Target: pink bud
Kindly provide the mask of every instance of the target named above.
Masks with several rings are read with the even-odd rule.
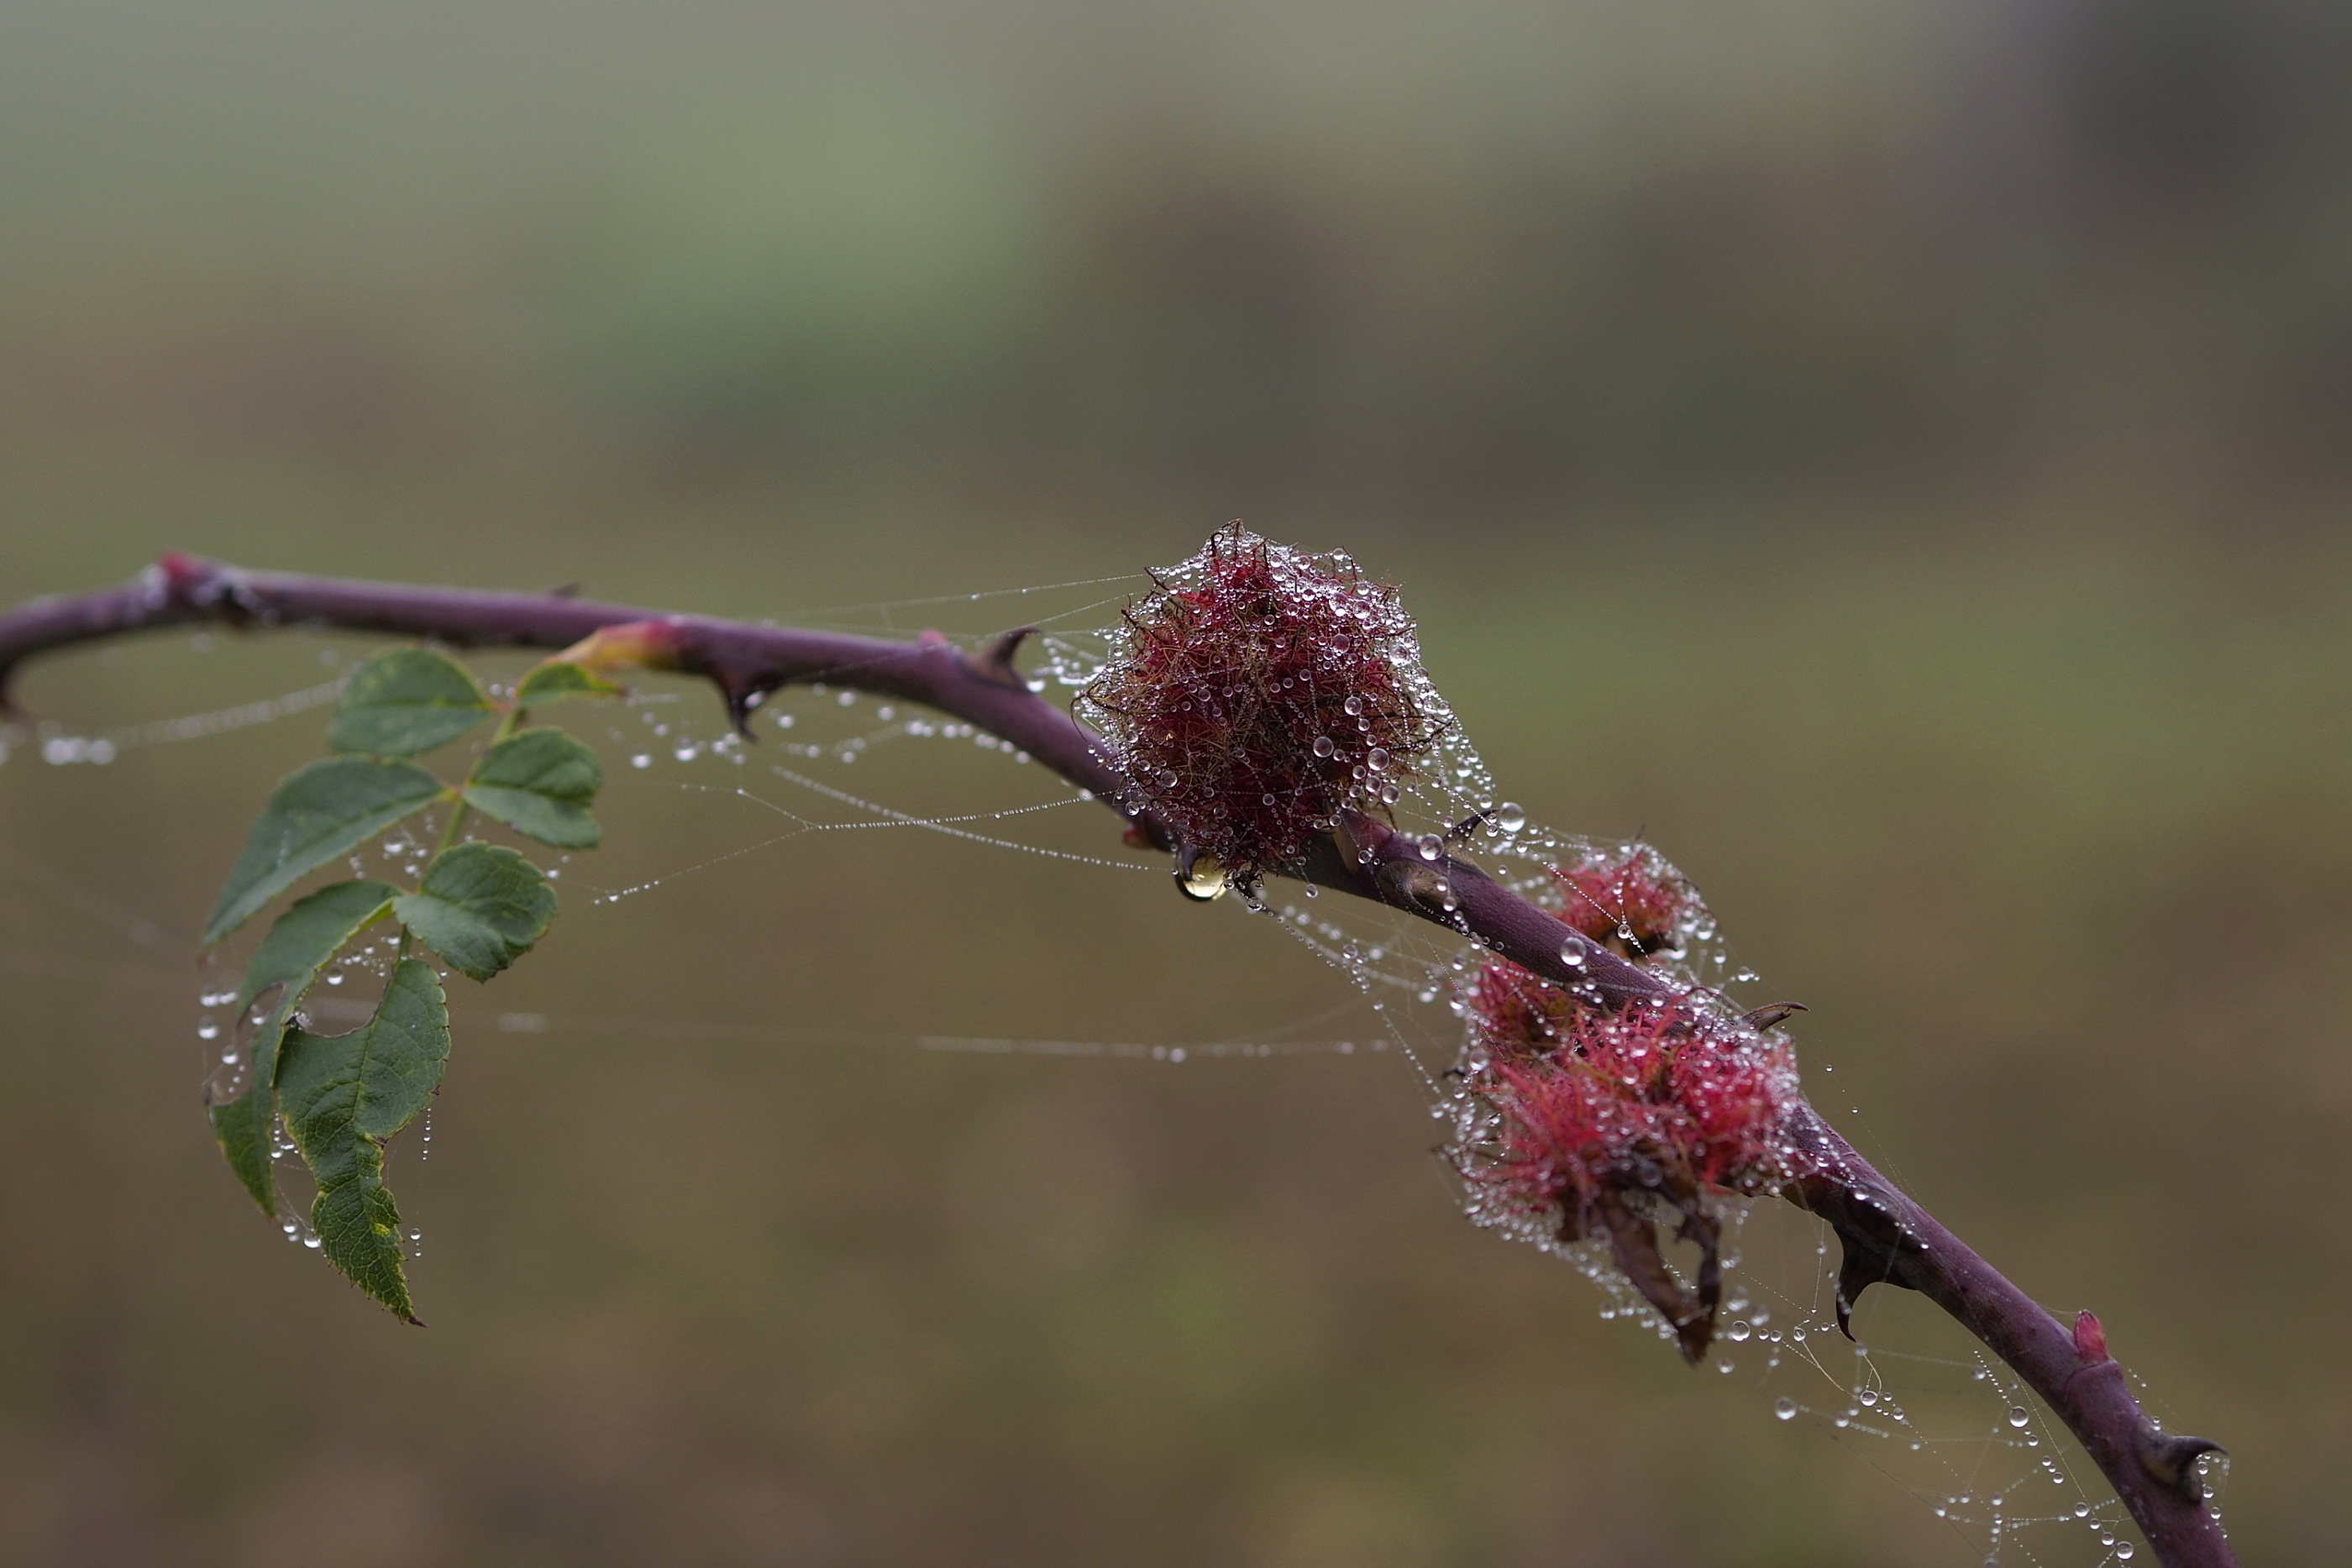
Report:
[[[2102,1325],[2096,1316],[2089,1311],[2081,1311],[2077,1315],[2073,1330],[2074,1345],[2078,1357],[2088,1365],[2103,1363],[2110,1358]]]

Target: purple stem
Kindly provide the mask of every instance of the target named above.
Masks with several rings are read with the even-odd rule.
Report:
[[[787,684],[823,682],[922,703],[996,734],[1121,812],[1135,842],[1181,852],[1163,823],[1132,800],[1103,740],[1025,685],[1012,659],[1026,630],[1009,632],[981,652],[965,653],[934,632],[911,643],[771,627],[578,601],[558,594],[495,593],[251,571],[173,554],[128,586],[29,602],[0,617],[0,713],[15,666],[34,654],[141,631],[199,622],[370,631],[458,645],[566,648],[606,626],[645,627],[676,669],[712,680],[740,727],[761,695]],[[1782,1194],[1834,1228],[1845,1249],[1837,1297],[1842,1327],[1860,1291],[1878,1281],[1916,1290],[1935,1301],[1999,1356],[2061,1416],[2116,1489],[2165,1568],[2236,1568],[2229,1544],[2204,1502],[2196,1458],[2216,1447],[2200,1438],[2164,1435],[2140,1408],[2088,1313],[2070,1331],[1874,1169],[1809,1106],[1801,1106],[1787,1131],[1811,1165]],[[1350,812],[1335,833],[1318,838],[1295,876],[1409,912],[1466,936],[1535,973],[1612,1005],[1671,993],[1668,981],[1567,929],[1559,919],[1450,852],[1433,861],[1387,824]]]

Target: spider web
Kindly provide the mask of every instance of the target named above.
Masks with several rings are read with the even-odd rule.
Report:
[[[1707,1374],[1790,1424],[1830,1439],[1911,1496],[1956,1542],[1955,1562],[2070,1567],[2132,1562],[2146,1552],[2125,1511],[2069,1433],[2005,1367],[1919,1297],[1886,1286],[1865,1292],[1848,1341],[1835,1324],[1833,1239],[1824,1224],[1787,1206],[1735,1197],[1727,1202],[1724,1303]],[[627,778],[700,809],[728,803],[755,823],[723,852],[618,885],[600,885],[571,857],[532,848],[547,874],[585,891],[590,910],[640,918],[646,896],[733,862],[792,853],[825,835],[917,832],[953,839],[1039,863],[1029,875],[1169,875],[1167,858],[1134,849],[1097,854],[1035,841],[1040,826],[1102,808],[996,737],[931,711],[820,684],[779,692],[756,714],[751,747],[700,693],[647,688],[578,731],[599,745],[614,783]],[[1136,1040],[1110,1019],[1099,1040],[803,1030],[696,1020],[496,1011],[457,1018],[457,1027],[642,1040],[1187,1063],[1312,1056],[1396,1060],[1439,1124],[1457,1129],[1467,1111],[1453,1065],[1465,1051],[1464,989],[1486,956],[1464,936],[1391,909],[1271,879],[1223,902],[1249,918],[1271,922],[1341,977],[1349,994],[1321,1013],[1259,1031],[1213,1040]],[[1090,685],[1118,648],[1118,611],[1154,584],[1185,582],[1192,565],[1157,573],[925,598],[778,610],[771,622],[892,636],[928,627],[977,650],[1010,622],[1033,625],[1031,689],[1068,698]],[[1425,764],[1393,777],[1382,797],[1400,831],[1468,854],[1525,896],[1557,899],[1552,868],[1630,855],[1645,845],[1592,841],[1547,829],[1503,796],[1454,714],[1416,664],[1405,673],[1442,734]],[[212,738],[323,709],[341,694],[341,675],[227,706],[76,734],[57,724],[0,732],[0,764],[134,768],[150,749]],[[183,971],[161,963],[162,926],[104,899],[17,847],[0,843],[0,897],[60,903],[121,934],[156,985],[184,985]],[[936,813],[894,805],[940,746],[992,754],[1030,798],[996,810]],[[208,955],[198,986],[196,1035],[205,1075],[233,1071],[251,1043],[226,1012],[243,961],[238,952]],[[331,966],[303,1012],[321,1024],[348,1025],[370,1013],[364,995],[389,971],[394,943],[383,937],[356,945]],[[1695,899],[1679,931],[1678,979],[1729,997],[1757,984],[1714,920]],[[1670,1344],[1674,1329],[1615,1270],[1601,1245],[1554,1248],[1595,1286],[1600,1317]],[[429,852],[436,824],[420,817],[352,857],[415,874]],[[298,633],[287,640],[326,667],[341,664],[350,643]],[[289,1241],[318,1247],[296,1200],[283,1226]],[[2217,1513],[2228,1462],[2214,1457],[2205,1469]],[[429,1110],[415,1151],[430,1158]],[[414,1261],[425,1237],[413,1228],[404,1238]],[[1333,1027],[1369,1010],[1370,1027]]]

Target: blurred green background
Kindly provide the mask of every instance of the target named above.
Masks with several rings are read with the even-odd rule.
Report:
[[[2352,14],[2307,0],[1374,5],[138,3],[18,0],[0,16],[0,599],[100,585],[174,547],[274,568],[535,589],[741,616],[1107,577],[1181,559],[1229,516],[1402,581],[1441,681],[1508,793],[1563,829],[1648,835],[1698,882],[1770,993],[1811,1003],[1801,1039],[1822,1100],[1939,1215],[2053,1307],[2090,1306],[2183,1426],[2231,1447],[2230,1520],[2249,1563],[2341,1561],[2351,1243],[2333,1163],[2352,1127],[2351,752]],[[915,1034],[1194,1041],[1315,1017],[1352,993],[1295,943],[1167,887],[921,835],[843,835],[732,858],[604,912],[577,898],[546,947],[461,1014],[430,1162],[396,1161],[429,1332],[404,1331],[257,1219],[198,1113],[193,933],[268,784],[320,745],[313,717],[56,768],[18,736],[0,784],[0,1563],[295,1563],[354,1528],[346,1563],[1974,1564],[1974,1552],[1859,1457],[1610,1323],[1570,1270],[1460,1223],[1411,1078],[1391,1057],[1157,1066],[921,1053]],[[167,638],[33,667],[21,700],[79,733],[268,696],[322,679],[320,641]],[[757,843],[775,820],[605,747],[609,848],[578,874],[616,886]],[[1037,800],[1001,758],[912,747],[860,769],[857,787],[898,803]],[[1110,853],[1108,820],[1059,824],[1057,844]],[[993,600],[950,620],[966,632],[1030,613]],[[501,1008],[557,1019],[537,1036],[489,1028]]]

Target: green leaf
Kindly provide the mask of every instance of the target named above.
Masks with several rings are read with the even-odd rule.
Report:
[[[499,742],[479,759],[464,789],[464,798],[472,807],[538,841],[562,848],[584,849],[597,845],[602,831],[586,807],[602,785],[601,768],[593,751],[562,730],[536,728]]]
[[[527,709],[572,696],[612,696],[621,695],[622,688],[595,675],[580,664],[554,660],[533,667],[517,687],[515,701],[518,707]]]
[[[389,911],[399,890],[382,883],[363,880],[333,884],[298,901],[278,919],[256,953],[236,998],[236,1013],[240,1021],[260,1018],[248,1038],[241,1026],[233,1035],[248,1054],[245,1092],[231,1102],[207,1106],[208,1115],[233,1169],[266,1213],[275,1215],[275,1186],[270,1169],[271,1124],[275,1113],[274,1085],[281,1040],[289,1018],[324,965],[346,943]]]
[[[315,762],[285,778],[272,792],[219,896],[202,937],[205,946],[219,942],[306,873],[350,850],[444,794],[443,786],[423,768],[407,762],[344,756]]]
[[[446,851],[427,868],[418,893],[396,899],[394,913],[411,933],[470,977],[483,982],[512,963],[542,935],[557,911],[557,897],[539,869],[519,852],[505,847],[472,841]]]
[[[372,1019],[359,1030],[335,1037],[289,1030],[278,1079],[278,1097],[289,1129],[319,1185],[310,1218],[326,1257],[349,1278],[405,1321],[416,1322],[402,1267],[398,1209],[383,1179],[383,1143],[425,1108],[445,1072],[449,1043],[446,999],[431,964],[412,957],[398,964]]]
[[[329,733],[330,743],[337,751],[402,758],[429,750],[464,735],[493,711],[491,704],[467,670],[446,656],[426,648],[410,646],[382,654],[356,671],[345,689]]]

